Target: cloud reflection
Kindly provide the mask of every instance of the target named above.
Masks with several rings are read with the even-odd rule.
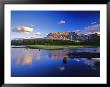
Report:
[[[24,52],[22,58],[18,58],[17,57],[16,64],[24,64],[22,65],[27,64],[32,64],[32,57],[30,53],[27,49],[24,49]]]
[[[82,58],[79,60],[81,60],[86,64],[92,68],[94,70],[98,69],[96,68],[99,67],[100,67],[100,59],[98,58],[86,59],[88,58]]]
[[[34,50],[30,49],[32,50],[28,49],[25,48],[23,51],[23,54],[19,57],[16,59],[16,64],[27,65],[33,64],[32,63],[34,59],[39,60],[40,60],[40,53],[38,49],[32,49]]]

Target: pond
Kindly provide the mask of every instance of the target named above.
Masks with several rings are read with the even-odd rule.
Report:
[[[11,48],[11,76],[14,77],[99,77],[100,75],[100,58],[72,58],[68,56],[68,53],[81,52],[93,52],[97,53],[98,51],[100,54],[100,48],[82,48],[72,49],[56,50],[52,50],[38,49],[20,48],[16,47],[18,48]]]

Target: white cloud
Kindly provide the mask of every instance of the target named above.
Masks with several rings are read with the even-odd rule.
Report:
[[[40,32],[36,32],[35,35],[41,35],[41,33]]]
[[[94,24],[96,25],[91,25],[87,27],[85,27],[85,32],[87,33],[91,33],[100,32],[100,24]]]
[[[96,22],[92,22],[91,24],[96,24]]]
[[[47,36],[49,34],[44,34]]]
[[[43,33],[38,32],[36,32],[32,34],[31,37],[32,38],[42,38],[45,37],[41,34]]]
[[[16,28],[16,32],[22,32],[26,33],[33,32],[33,28],[32,27],[22,26],[17,26]]]
[[[65,20],[61,20],[57,23],[61,24],[65,24],[67,22]]]
[[[77,29],[76,31],[75,29],[75,32],[79,32],[81,31]]]

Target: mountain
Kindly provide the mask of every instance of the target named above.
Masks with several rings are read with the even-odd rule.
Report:
[[[93,38],[95,35],[98,36],[100,36],[100,33],[98,32],[89,34],[85,34],[73,32],[52,32],[48,34],[46,38],[48,39],[61,40],[85,40]]]

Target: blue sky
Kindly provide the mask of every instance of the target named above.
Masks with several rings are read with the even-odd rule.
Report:
[[[100,27],[97,28],[97,24],[100,24],[100,11],[12,11],[11,14],[11,32],[12,38],[16,38],[29,37],[36,35],[36,37],[43,37],[47,34],[51,32],[66,32],[77,31],[84,32],[90,29],[90,31],[92,27],[93,29],[95,25],[95,30],[98,31],[100,30],[96,30]]]

